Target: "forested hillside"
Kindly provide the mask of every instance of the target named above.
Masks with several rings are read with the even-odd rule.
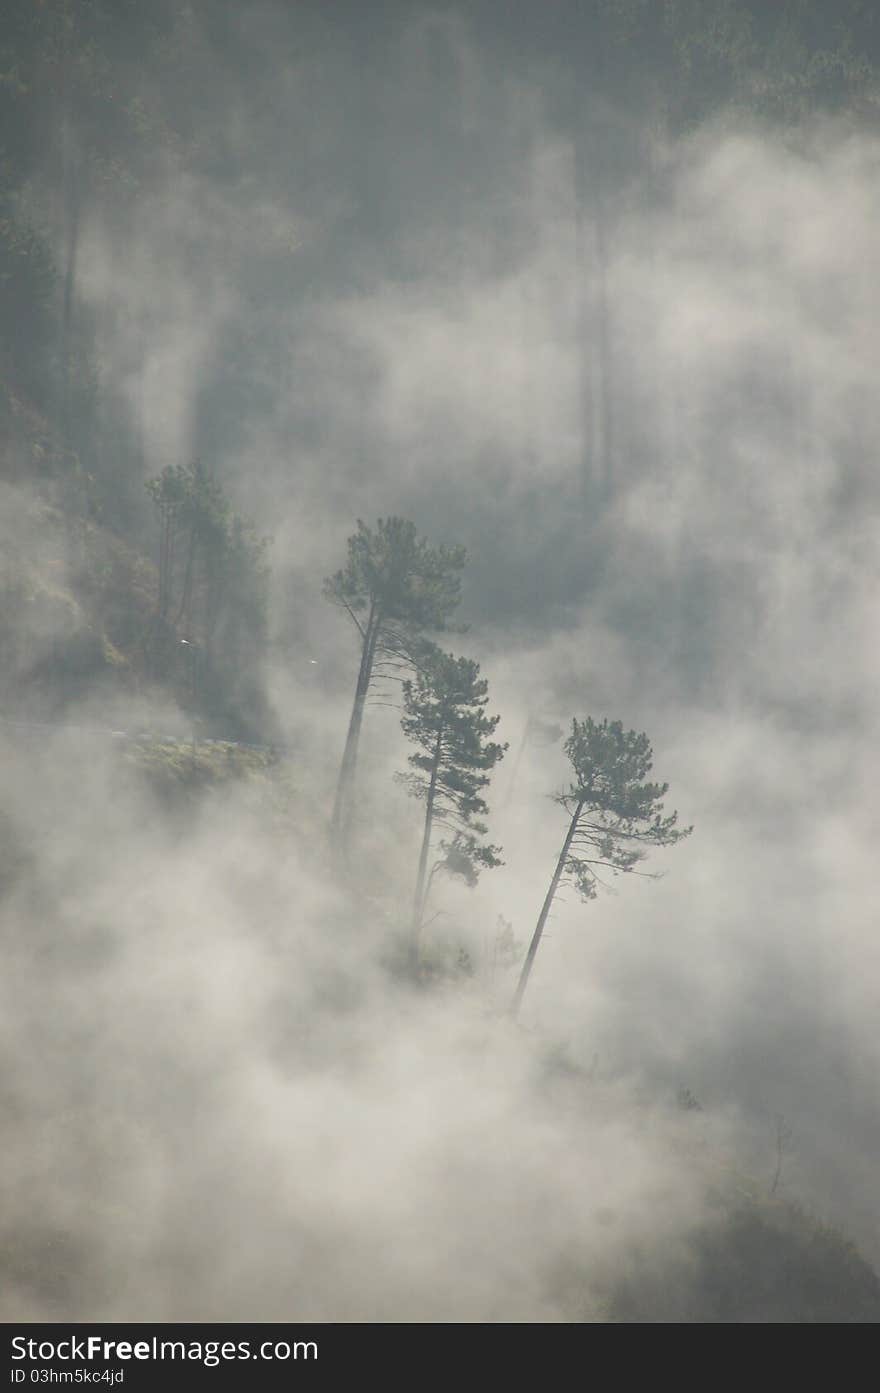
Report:
[[[0,24],[0,904],[4,953],[0,1095],[7,1132],[0,1266],[6,1320],[848,1322],[880,1317],[875,925],[877,433],[880,14],[862,0],[593,0],[587,4],[284,4],[279,0],[8,0]]]

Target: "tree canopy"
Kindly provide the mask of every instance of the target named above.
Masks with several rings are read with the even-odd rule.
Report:
[[[461,584],[460,573],[467,557],[464,547],[433,546],[417,534],[414,523],[395,516],[378,520],[374,530],[358,519],[356,533],[349,537],[347,564],[325,582],[324,592],[327,598],[347,611],[363,634],[367,631],[359,616],[366,614],[382,627],[382,642],[389,646],[399,639],[403,643],[421,629],[443,631],[460,601]]]
[[[647,856],[646,846],[672,846],[691,833],[692,828],[677,828],[678,812],[663,815],[663,800],[669,784],[646,781],[653,764],[652,748],[646,734],[624,730],[621,721],[596,723],[588,716],[584,721],[572,720],[572,733],[564,744],[575,778],[568,788],[552,796],[576,822],[567,860],[567,870],[585,900],[595,897],[598,878],[596,867],[605,867],[616,873],[630,871]]]

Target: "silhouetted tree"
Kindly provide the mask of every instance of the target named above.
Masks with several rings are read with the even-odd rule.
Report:
[[[404,711],[401,724],[406,735],[420,750],[408,758],[414,772],[397,776],[411,795],[425,801],[425,819],[412,908],[411,937],[413,961],[417,958],[419,937],[430,880],[427,870],[434,828],[440,827],[448,834],[438,843],[442,855],[432,870],[462,877],[469,886],[475,884],[480,870],[500,865],[499,848],[485,841],[487,805],[480,793],[490,781],[490,773],[508,747],[489,740],[501,717],[484,715],[489,683],[479,677],[479,665],[470,659],[454,657],[435,649],[422,663],[414,678],[403,683]]]
[[[324,583],[324,596],[346,612],[359,634],[361,655],[353,703],[331,819],[331,839],[335,851],[344,853],[350,819],[350,809],[364,707],[378,661],[404,665],[416,662],[424,644],[424,630],[443,631],[460,600],[460,574],[466,555],[462,547],[432,546],[417,534],[413,523],[398,517],[379,519],[374,530],[358,519],[357,532],[348,539],[347,565]]]
[[[652,750],[646,735],[624,730],[620,721],[595,723],[589,716],[584,721],[572,720],[572,731],[564,747],[573,767],[574,782],[552,797],[569,814],[569,825],[522,969],[510,1013],[517,1014],[556,892],[565,878],[574,884],[583,900],[595,898],[598,881],[597,868],[607,868],[616,873],[633,871],[646,855],[645,846],[672,846],[691,833],[692,827],[677,828],[677,811],[663,817],[663,801],[669,786],[645,781],[652,768]]]

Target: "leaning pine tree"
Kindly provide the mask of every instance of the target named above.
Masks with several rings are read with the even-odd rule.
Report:
[[[463,547],[432,546],[417,534],[414,524],[399,517],[379,519],[374,530],[358,519],[357,532],[348,539],[348,557],[345,567],[325,582],[324,596],[345,611],[358,632],[360,647],[360,662],[346,742],[337,784],[331,821],[331,843],[337,853],[345,853],[360,735],[366,701],[374,677],[383,665],[413,665],[425,644],[424,630],[443,631],[460,600],[460,574],[467,556]]]
[[[488,681],[479,678],[479,665],[467,658],[455,658],[434,648],[426,651],[414,678],[403,683],[404,714],[401,722],[405,735],[418,746],[418,752],[408,758],[414,772],[398,775],[411,795],[425,802],[425,818],[412,907],[410,944],[413,963],[418,960],[418,947],[427,896],[434,873],[439,870],[462,877],[469,885],[476,883],[480,870],[500,865],[499,848],[485,841],[487,805],[480,793],[489,782],[491,771],[508,748],[490,740],[501,717],[486,715]],[[433,839],[438,829],[444,834],[437,842],[438,857],[429,876],[428,865]]]
[[[663,817],[663,801],[669,785],[645,782],[652,768],[652,750],[646,735],[624,730],[620,721],[595,723],[589,716],[583,722],[573,719],[572,732],[564,746],[575,773],[570,787],[552,797],[569,814],[568,828],[521,972],[510,1013],[517,1015],[556,892],[563,881],[573,883],[584,901],[596,897],[599,869],[608,867],[613,873],[633,871],[646,855],[645,846],[670,847],[690,834],[692,827],[678,828],[676,811]]]

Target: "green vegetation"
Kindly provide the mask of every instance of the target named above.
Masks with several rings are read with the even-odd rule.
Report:
[[[200,463],[189,467],[169,466],[146,485],[159,519],[158,587],[148,655],[152,676],[167,680],[176,672],[188,689],[188,705],[233,718],[239,712],[238,728],[258,733],[266,705],[259,685],[267,634],[268,570],[266,558],[268,539],[257,538],[248,522],[233,511],[221,486]]]
[[[488,701],[488,682],[479,678],[479,664],[437,651],[425,654],[414,679],[403,682],[403,732],[421,751],[408,757],[414,773],[397,776],[405,784],[410,795],[425,802],[425,818],[413,902],[411,935],[413,957],[417,962],[419,938],[432,877],[439,870],[475,886],[480,870],[500,866],[500,848],[486,842],[488,805],[482,796],[492,770],[508,748],[490,740],[501,717],[487,717],[482,711]],[[447,834],[439,841],[441,856],[428,876],[428,862],[435,826]]]
[[[748,1203],[734,1194],[717,1194],[715,1215],[686,1234],[679,1254],[634,1253],[631,1269],[611,1293],[608,1308],[609,1320],[625,1323],[874,1323],[880,1318],[880,1279],[841,1231],[822,1222],[796,1204],[756,1199]]]
[[[145,737],[132,742],[123,752],[124,764],[138,775],[164,804],[172,808],[185,804],[191,808],[205,793],[220,793],[231,784],[243,781],[262,786],[274,777],[279,768],[278,758],[270,751],[252,749],[224,741],[199,742],[165,740]]]

